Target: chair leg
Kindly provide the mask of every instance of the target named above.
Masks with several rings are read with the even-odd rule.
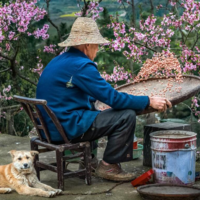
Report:
[[[65,163],[62,158],[64,154],[64,152],[59,152],[61,151],[56,150],[56,154],[57,166],[57,173],[58,187],[59,189],[64,190],[64,168],[65,170],[64,163]]]
[[[91,153],[90,144],[91,143],[87,142],[85,149],[84,157],[86,170],[85,177],[85,181],[87,185],[91,185]]]
[[[35,155],[34,164],[34,168],[35,168],[38,179],[40,180],[40,168],[36,166],[38,165],[36,164],[38,160],[39,162],[39,155]],[[34,139],[31,139],[30,143],[31,149],[31,150],[36,151],[38,151],[38,145],[34,143]]]

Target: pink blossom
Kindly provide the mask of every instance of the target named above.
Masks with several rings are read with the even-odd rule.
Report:
[[[160,5],[156,6],[157,11],[158,10],[162,8],[163,7],[160,3]]]
[[[82,12],[77,12],[79,13],[75,13],[75,16],[82,16]]]
[[[8,36],[9,40],[12,40],[15,34],[15,32],[11,31],[10,31]]]
[[[55,45],[52,44],[48,46],[44,46],[44,48],[43,52],[52,53],[52,54],[56,54],[56,51],[59,49],[56,49],[56,45]]]
[[[37,66],[37,68],[30,69],[33,73],[37,73],[41,76],[43,69],[44,65],[43,67],[42,61],[38,56],[37,59],[39,59]]]
[[[3,94],[2,96],[0,91],[0,100],[11,100],[12,98],[10,95],[9,97],[7,93],[9,93],[11,89],[11,85],[9,85],[3,89],[2,94]]]
[[[10,51],[10,44],[8,43],[6,43],[6,50],[9,51]]]
[[[142,40],[147,36],[141,33],[136,32],[134,33],[137,39],[140,40]]]
[[[7,40],[17,40],[19,37],[21,33],[26,33],[31,36],[31,32],[27,32],[28,30],[29,25],[34,21],[38,21],[42,19],[43,19],[47,12],[42,8],[40,8],[34,4],[38,3],[36,1],[17,0],[15,1],[11,1],[11,2],[0,7],[0,42],[6,39]],[[47,39],[47,35],[43,29],[45,35],[40,35],[43,39]],[[2,29],[4,32],[8,32],[7,37],[3,36],[2,33]],[[11,24],[15,24],[16,25],[11,27]],[[14,36],[18,34],[18,35],[19,36],[15,37]]]
[[[126,82],[130,82],[130,80],[132,77],[131,73],[128,72],[124,70],[124,68],[119,66],[115,66],[113,69],[113,73],[111,75],[107,74],[106,74],[105,70],[101,75],[106,81],[117,83],[119,81],[123,81],[125,80]]]
[[[171,6],[175,6],[176,4],[176,2],[172,0],[170,0],[170,2]]]

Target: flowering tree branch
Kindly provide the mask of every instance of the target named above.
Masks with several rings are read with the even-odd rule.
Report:
[[[184,44],[184,35],[183,31],[181,27],[179,27],[179,30],[181,34],[181,40]]]
[[[5,72],[10,70],[12,68],[9,68],[5,69],[1,71],[0,72],[1,73]]]
[[[39,8],[36,4],[37,4],[37,0],[32,1],[20,0],[16,0],[3,5],[0,8],[0,13],[4,13],[0,17],[0,62],[5,62],[5,59],[10,68],[0,71],[4,72],[12,70],[12,77],[14,78],[14,82],[17,86],[15,79],[17,76],[35,85],[37,84],[35,83],[21,74],[18,69],[19,65],[18,58],[20,61],[20,55],[21,49],[25,49],[24,48],[25,43],[23,43],[22,39],[33,35],[37,39],[42,38],[43,40],[48,38],[50,36],[46,33],[49,27],[46,23],[41,29],[34,27],[33,22],[41,21],[47,13],[43,8]]]
[[[4,55],[1,53],[0,52],[0,57],[2,57],[3,58],[11,61],[13,59],[9,57],[5,55]]]
[[[17,75],[21,78],[36,86],[37,86],[37,83],[34,82],[28,78],[25,77],[18,72],[17,71]]]
[[[90,2],[90,1],[85,2],[87,1],[85,0],[84,1],[84,5],[82,9],[82,17],[85,17],[86,15],[87,10],[89,9],[88,6]]]
[[[192,31],[194,27],[192,26],[191,30],[189,31],[185,38],[184,43],[185,45],[186,43],[186,42],[188,38],[188,37]]]
[[[19,40],[16,48],[15,50],[14,48],[14,54],[10,62],[10,67],[12,71],[12,74],[14,78],[17,76],[16,63],[16,58],[19,51]]]
[[[156,53],[158,52],[154,49],[148,46],[146,42],[146,44],[142,44],[138,42],[135,41],[134,43],[144,47]]]
[[[83,7],[82,7],[80,12],[75,14],[77,16],[88,17],[92,17],[95,21],[98,17],[99,19],[99,13],[103,11],[103,8],[101,7],[99,7],[99,3],[103,1],[101,0],[96,1],[94,0],[84,0],[84,4]],[[79,0],[77,6],[80,7],[80,0]]]
[[[197,30],[196,33],[196,39],[191,49],[193,51],[195,47],[196,46],[199,39],[199,36]]]

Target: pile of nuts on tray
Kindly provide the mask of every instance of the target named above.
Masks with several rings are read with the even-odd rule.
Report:
[[[183,81],[183,79],[181,67],[179,62],[177,58],[171,53],[158,53],[151,59],[147,59],[137,76],[135,78],[132,87],[127,86],[120,90],[119,92],[126,92],[126,93],[138,96],[143,95],[147,95],[151,97],[154,96],[166,97],[166,93],[180,93],[182,88],[180,85]],[[147,82],[145,81],[149,79],[150,78],[156,78],[159,83],[157,86],[152,85],[151,81]],[[104,104],[100,106],[99,107],[100,110],[104,110],[110,108],[110,107]],[[139,82],[140,86],[137,85],[137,88],[136,86]],[[174,76],[173,78],[169,76]],[[164,78],[166,79],[161,79]]]
[[[141,81],[146,82],[144,81],[150,78],[160,78],[164,77],[168,79],[167,85],[166,85],[159,90],[159,88],[154,88],[151,92],[150,97],[154,96],[158,96],[165,97],[166,92],[169,91],[169,93],[175,92],[180,93],[182,88],[181,86],[175,86],[173,89],[173,82],[179,83],[183,83],[183,79],[181,67],[179,62],[177,58],[171,53],[163,54],[158,53],[151,59],[147,59],[140,71],[134,80],[134,83],[141,82]],[[137,90],[137,93],[134,93],[134,95],[145,95],[145,93]],[[159,80],[161,86],[164,84],[163,79]],[[149,91],[146,85],[145,86],[145,91]],[[168,77],[172,75],[176,76],[174,78],[170,77]],[[150,82],[148,86],[151,86]]]
[[[147,59],[137,76],[135,77],[134,82],[138,82],[146,80],[150,78],[158,78],[167,77],[171,75],[175,75],[175,78],[177,82],[181,82],[183,81],[182,72],[178,59],[171,53],[166,54],[158,53],[151,59]]]

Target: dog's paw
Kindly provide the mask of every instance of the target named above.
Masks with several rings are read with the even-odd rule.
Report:
[[[58,189],[55,190],[57,191],[55,191],[57,195],[62,194],[62,190]]]
[[[11,193],[12,189],[10,188],[5,188],[5,193],[8,194],[6,193]]]
[[[56,196],[56,192],[52,191],[48,191],[49,196],[47,197],[52,197]]]

